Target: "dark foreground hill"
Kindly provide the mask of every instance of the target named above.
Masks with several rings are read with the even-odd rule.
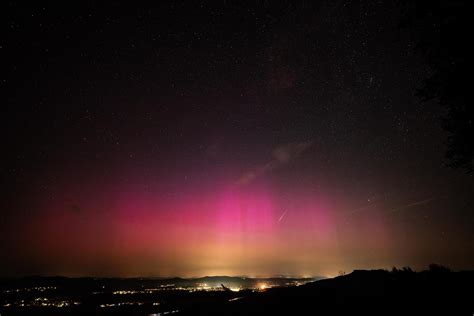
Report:
[[[21,280],[10,280],[5,283],[0,295],[0,315],[43,315],[47,316],[62,315],[178,315],[385,315],[474,315],[474,271],[454,272],[436,266],[429,271],[413,272],[409,269],[389,271],[381,270],[357,270],[347,275],[308,283],[297,286],[285,286],[266,289],[250,289],[234,291],[226,287],[219,290],[197,291],[182,287],[190,280],[176,279],[161,280],[149,279],[99,279],[37,278]],[[231,281],[239,281],[234,278],[215,277],[198,280],[210,283],[225,283],[231,286]],[[63,305],[57,308],[50,304]],[[7,290],[15,287],[21,290]],[[173,286],[167,287],[172,280]],[[177,286],[180,281],[184,284]]]
[[[271,289],[262,293],[256,293],[231,301],[224,305],[216,304],[212,306],[195,306],[182,312],[191,315],[201,314],[214,315],[474,315],[474,271],[461,272],[433,271],[418,272],[404,271],[390,272],[383,270],[357,270],[347,275],[318,281],[297,287]]]

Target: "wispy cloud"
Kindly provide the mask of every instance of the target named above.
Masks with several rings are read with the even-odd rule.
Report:
[[[298,157],[313,145],[313,141],[304,141],[306,142],[291,143],[279,146],[275,148],[272,152],[272,159],[266,163],[246,172],[236,181],[236,185],[240,186],[248,184],[255,180],[256,178],[268,173],[287,164]]]

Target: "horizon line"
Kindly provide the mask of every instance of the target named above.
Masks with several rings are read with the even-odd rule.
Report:
[[[94,279],[179,279],[188,280],[204,278],[212,278],[223,277],[234,278],[257,279],[269,279],[273,278],[290,279],[303,279],[326,278],[330,278],[330,276],[321,275],[305,276],[284,275],[264,276],[231,275],[213,275],[193,276],[189,277],[179,276],[89,276],[86,275],[82,276],[52,275],[42,275],[30,274],[32,275],[8,276],[0,276],[0,279],[10,279],[33,278],[62,278],[79,279],[83,278]]]

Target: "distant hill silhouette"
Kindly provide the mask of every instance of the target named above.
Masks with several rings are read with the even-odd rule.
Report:
[[[412,314],[431,315],[473,315],[474,307],[474,295],[472,289],[474,282],[474,271],[458,272],[451,272],[447,269],[437,265],[430,267],[430,271],[414,272],[408,268],[401,270],[396,269],[391,272],[384,270],[356,270],[349,274],[330,279],[326,279],[313,282],[297,287],[279,288],[271,289],[263,293],[258,293],[218,306],[193,306],[185,315],[197,314],[208,315],[349,315],[408,315]]]

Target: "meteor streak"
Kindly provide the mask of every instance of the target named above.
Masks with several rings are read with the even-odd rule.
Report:
[[[288,210],[285,210],[280,217],[278,221],[279,222],[281,222],[285,215],[286,215],[287,211]]]
[[[395,208],[389,211],[391,213],[392,213],[408,208],[412,207],[429,203],[436,199],[433,197],[431,198],[430,198],[418,201],[401,206],[397,208]]]

